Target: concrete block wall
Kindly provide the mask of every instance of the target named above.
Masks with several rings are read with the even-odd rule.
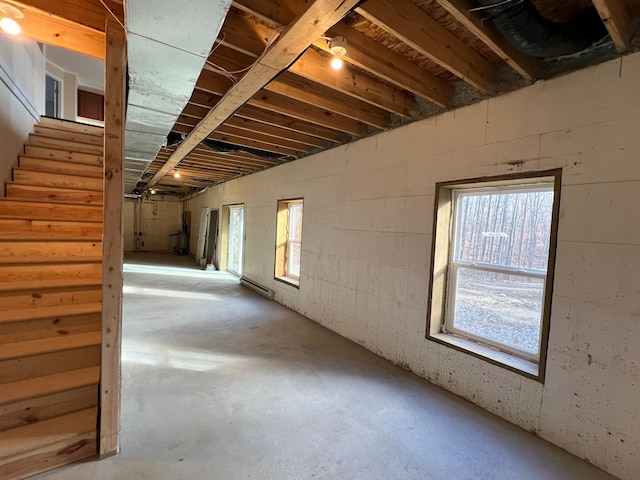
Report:
[[[45,58],[37,42],[14,38],[0,32],[0,183],[4,185],[6,181],[11,179],[11,168],[17,165],[18,156],[23,150],[23,146],[39,117],[44,111]]]
[[[212,188],[188,201],[190,210],[197,212],[204,206],[219,208],[224,204],[245,203],[246,233],[244,274],[275,290],[277,300],[378,354],[587,460],[625,480],[637,479],[640,468],[640,268],[640,54],[635,54],[504,95]],[[540,383],[425,339],[435,182],[563,167],[559,237],[546,382]],[[304,197],[303,242],[300,290],[273,280],[277,199]],[[198,217],[194,215],[192,231],[198,231]]]

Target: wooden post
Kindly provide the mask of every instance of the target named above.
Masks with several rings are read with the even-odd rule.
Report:
[[[121,368],[120,356],[121,351],[122,299],[123,273],[123,237],[122,233],[124,190],[123,186],[125,105],[126,56],[126,42],[125,33],[120,25],[109,18],[106,27],[105,85],[104,174],[103,276],[102,280],[103,296],[99,432],[99,453],[101,457],[117,454],[119,447]]]

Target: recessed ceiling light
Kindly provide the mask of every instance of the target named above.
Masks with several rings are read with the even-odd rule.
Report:
[[[21,33],[21,28],[16,19],[21,19],[25,17],[22,11],[16,7],[7,3],[0,1],[0,28],[6,33],[12,35],[17,35]]]
[[[12,35],[17,35],[21,33],[21,28],[19,24],[12,18],[5,17],[0,20],[0,28],[6,33]]]

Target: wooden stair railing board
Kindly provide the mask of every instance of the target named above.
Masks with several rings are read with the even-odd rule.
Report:
[[[103,162],[103,137],[101,128],[42,117],[40,124],[36,125],[13,172],[13,180],[6,183],[6,198],[0,198],[0,480],[23,478],[97,453],[97,440],[102,304]]]

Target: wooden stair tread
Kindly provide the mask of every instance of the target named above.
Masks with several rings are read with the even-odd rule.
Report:
[[[83,236],[79,235],[75,236],[71,236],[67,235],[63,236],[56,236],[52,235],[48,236],[45,234],[38,233],[28,234],[9,234],[5,235],[0,232],[0,242],[5,241],[33,241],[35,240],[47,242],[59,242],[66,241],[77,242],[84,241],[96,243],[102,242],[102,236]],[[0,227],[2,224],[0,220]]]
[[[103,154],[93,154],[78,152],[73,152],[68,150],[51,147],[46,147],[26,144],[24,147],[24,155],[30,157],[46,160],[62,161],[75,164],[99,166],[103,165]]]
[[[16,215],[11,215],[3,214],[0,208],[0,219],[13,220],[24,220],[42,222],[52,221],[56,221],[76,223],[81,223],[102,224],[102,220],[89,220],[82,218],[54,218],[54,219],[45,216],[29,215],[20,214]]]
[[[74,121],[42,116],[40,119],[39,125],[41,126],[69,131],[77,131],[83,133],[92,133],[96,135],[104,135],[104,127],[96,125],[93,125]]]
[[[47,202],[52,201],[73,202],[96,206],[103,206],[103,196],[102,191],[95,191],[75,189],[53,186],[44,186],[27,183],[23,181],[6,181],[6,198],[13,199],[25,199],[35,201],[43,201]]]
[[[0,257],[0,265],[25,264],[59,263],[62,261],[60,257],[34,256],[36,255],[28,257]],[[71,263],[93,261],[99,261],[102,259],[102,255],[86,255],[88,256],[75,257],[63,259],[66,263]]]
[[[0,344],[0,361],[9,359],[67,350],[101,344],[101,331],[80,333],[28,340],[12,343]]]
[[[69,173],[74,175],[101,178],[103,177],[103,170],[102,166],[98,165],[75,163],[64,161],[59,161],[51,159],[45,159],[22,155],[19,158],[19,168],[55,173]]]
[[[0,265],[0,292],[6,291],[31,290],[85,286],[99,286],[102,282],[102,261],[94,262],[56,263],[29,265],[18,265],[12,264]]]
[[[28,204],[30,203],[42,205],[52,205],[56,206],[61,205],[68,205],[73,206],[84,207],[88,209],[93,209],[97,207],[91,205],[87,205],[81,202],[57,201],[53,200],[46,202],[41,202],[37,200],[27,199],[15,199],[3,197],[0,197],[0,204],[4,203],[19,202],[23,204]]]
[[[50,146],[56,148],[74,152],[89,153],[99,155],[103,153],[103,146],[84,143],[76,141],[61,139],[35,134],[29,134],[28,144],[31,145],[48,147]]]
[[[0,432],[0,451],[2,455],[0,463],[4,463],[23,452],[27,452],[72,438],[84,433],[95,431],[97,418],[97,409],[96,407],[45,420],[28,425]]]
[[[60,239],[98,241],[102,241],[102,222],[86,222],[81,219],[59,220],[53,220],[47,219],[41,220],[32,218],[0,216],[0,239],[26,240],[31,239],[38,239],[51,240]]]
[[[34,220],[57,220],[93,222],[103,223],[103,210],[102,206],[87,205],[83,203],[54,201],[42,202],[26,199],[14,199],[0,198],[0,216],[5,216],[22,218],[26,218]]]
[[[0,264],[31,263],[46,263],[85,262],[99,261],[102,257],[102,241],[90,241],[84,238],[78,241],[73,241],[66,239],[43,240],[35,238],[18,242],[0,237]]]
[[[102,304],[98,302],[93,303],[85,303],[61,305],[29,309],[9,310],[1,312],[0,319],[0,323],[7,323],[50,318],[62,316],[69,316],[93,313],[97,313],[102,311]]]
[[[37,288],[44,289],[72,287],[87,286],[97,286],[102,284],[102,279],[84,278],[78,279],[57,279],[39,280],[19,282],[4,282],[0,281],[0,292],[8,291],[27,290],[32,290]]]
[[[97,192],[103,192],[103,179],[100,177],[95,177],[79,175],[74,175],[66,173],[57,173],[45,172],[28,168],[17,167],[13,169],[13,181],[17,183],[22,182],[45,187],[56,187]]]
[[[37,135],[66,140],[86,144],[97,145],[103,147],[103,134],[98,135],[91,133],[87,133],[69,130],[42,125],[35,125],[33,133]]]

